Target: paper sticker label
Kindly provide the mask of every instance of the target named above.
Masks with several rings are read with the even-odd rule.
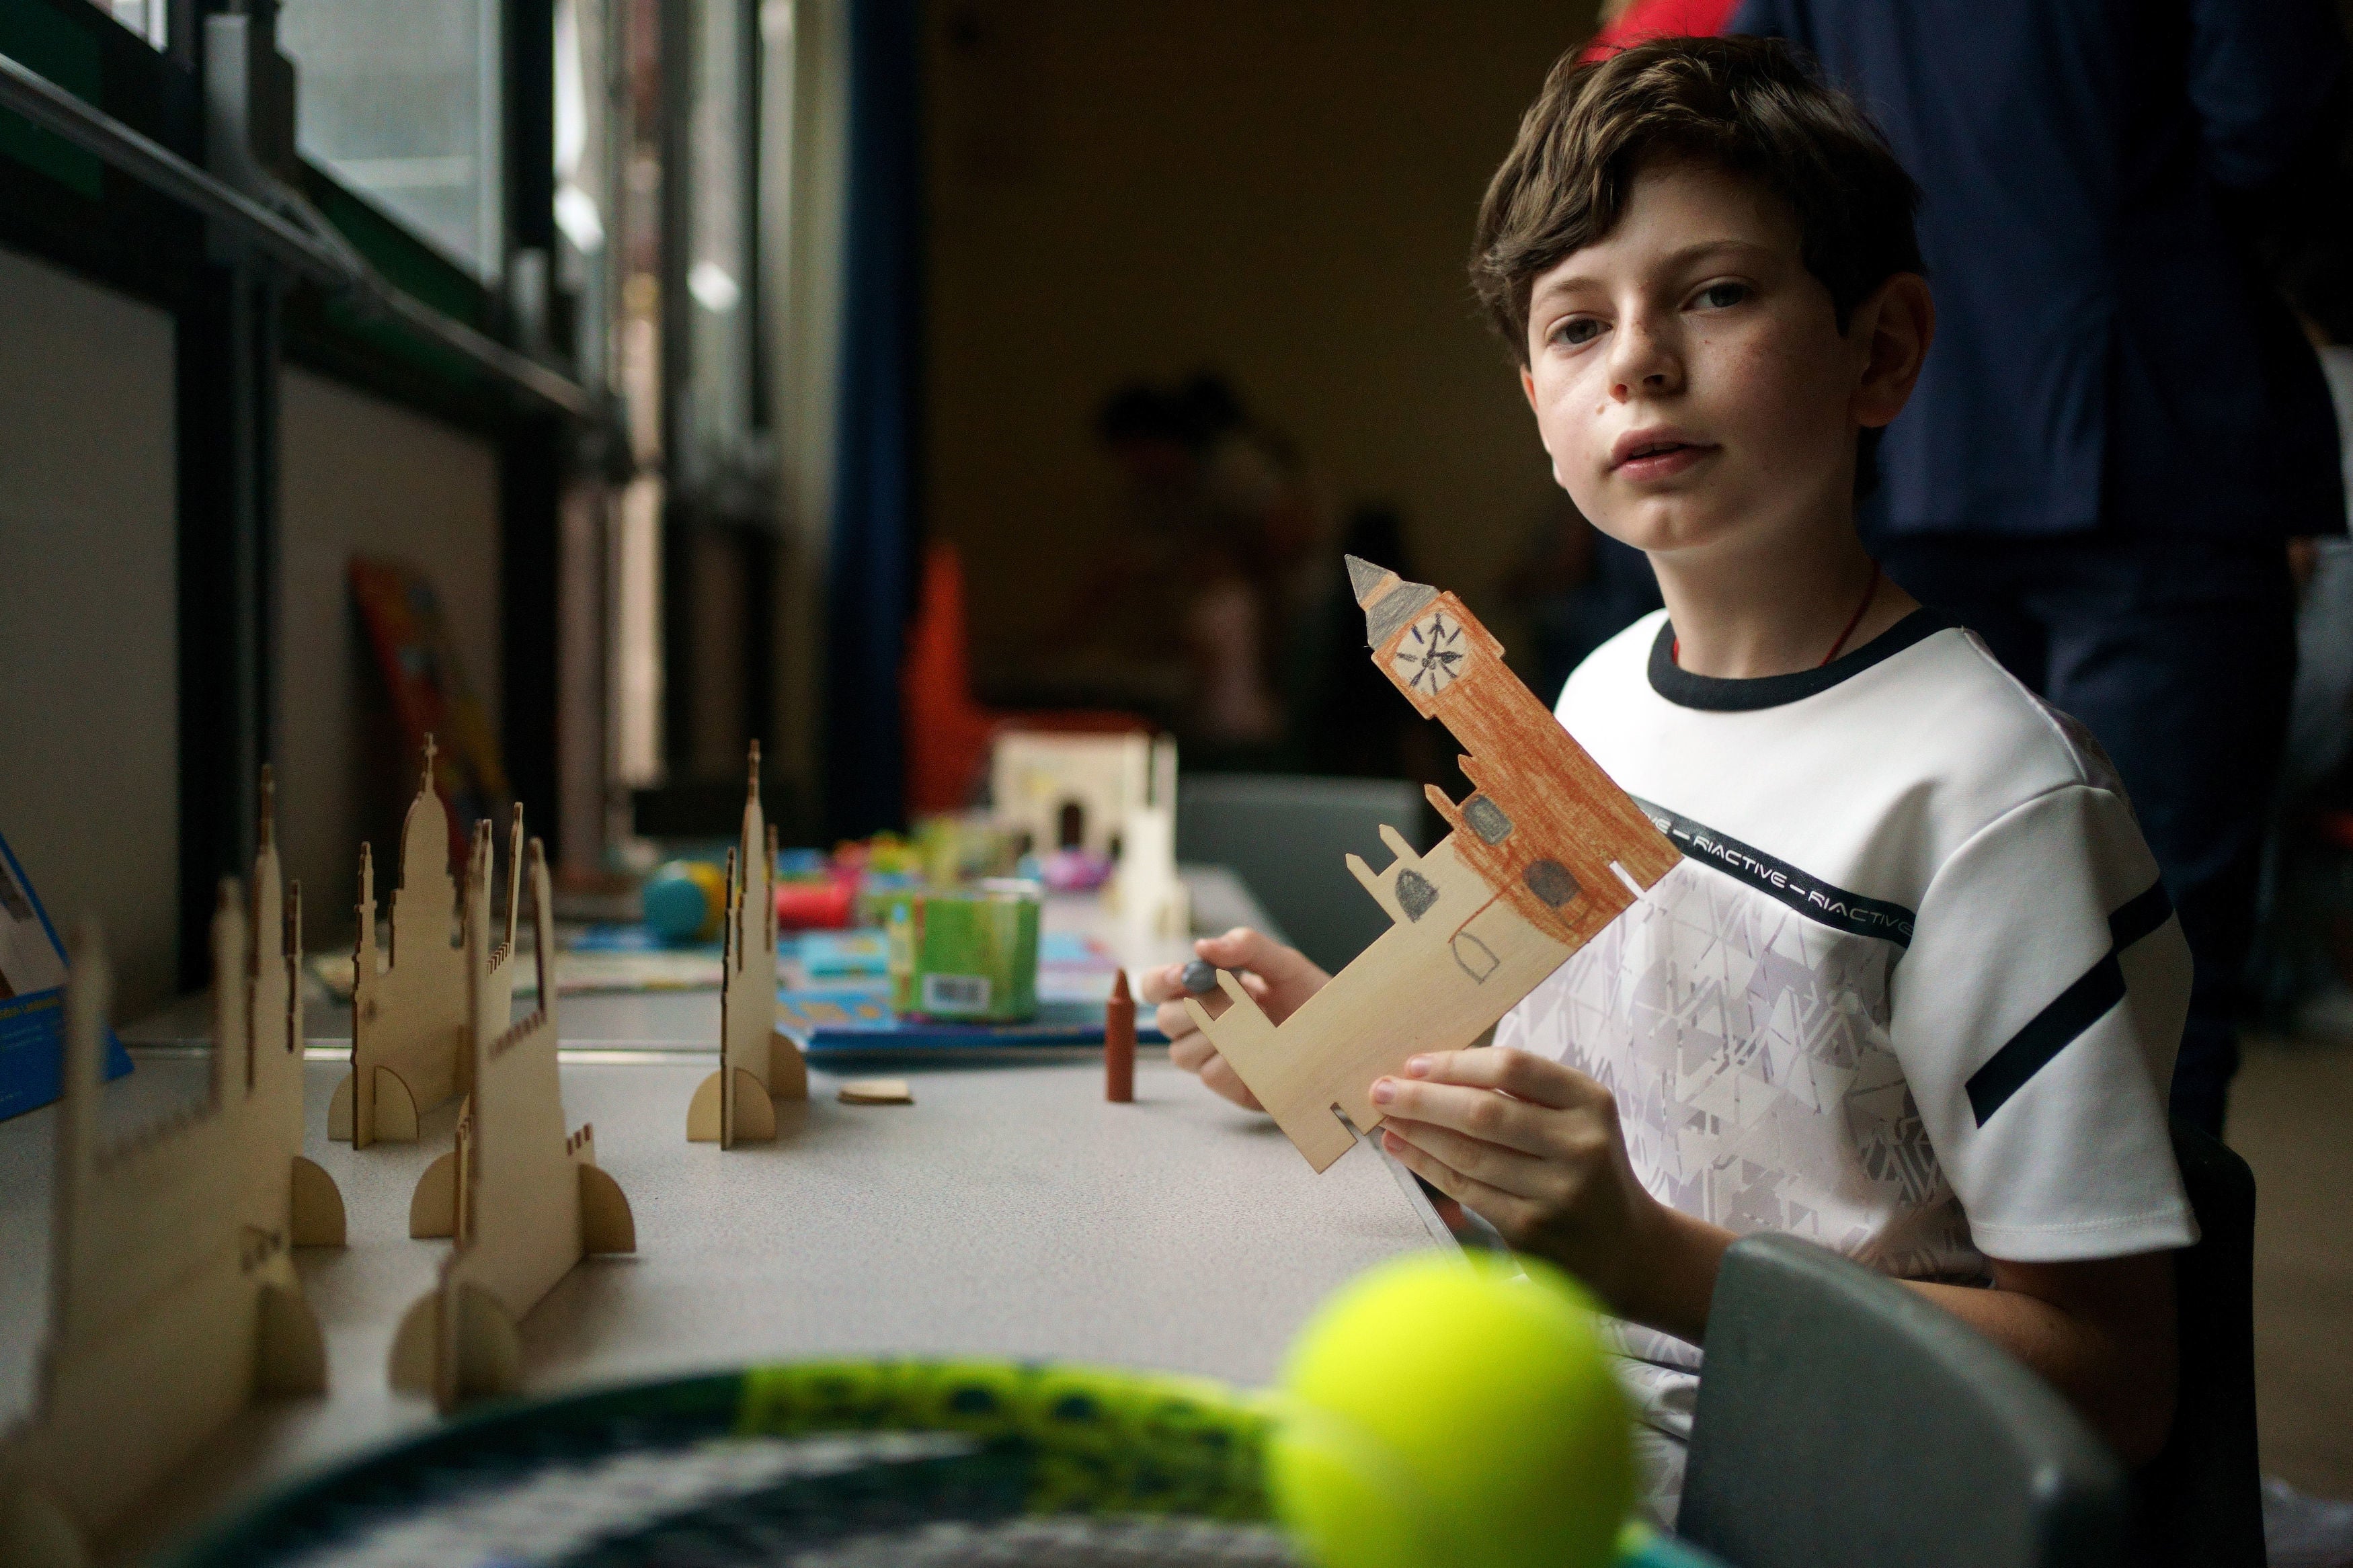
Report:
[[[923,1010],[928,1013],[979,1012],[987,1010],[990,1005],[991,986],[988,976],[927,973],[923,977]]]

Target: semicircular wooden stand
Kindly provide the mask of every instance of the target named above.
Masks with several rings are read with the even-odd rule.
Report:
[[[81,1568],[102,1536],[154,1485],[255,1398],[324,1393],[325,1348],[288,1248],[344,1244],[344,1205],[332,1176],[304,1157],[300,884],[281,893],[274,832],[274,785],[266,768],[251,906],[236,879],[224,879],[213,924],[213,1065],[207,1100],[104,1151],[97,1140],[100,1068],[111,981],[101,938],[91,921],[76,931],[67,988],[65,1052],[57,1121],[49,1325],[31,1417],[0,1437],[0,1561],[14,1568]]]
[[[524,1019],[507,1026],[512,944],[493,954],[489,944],[491,859],[487,824],[476,837],[465,890],[465,938],[470,1094],[459,1121],[454,1148],[427,1169],[411,1199],[411,1236],[453,1237],[436,1284],[403,1315],[390,1356],[389,1377],[395,1388],[429,1394],[444,1411],[478,1395],[516,1392],[521,1384],[520,1322],[554,1285],[586,1254],[635,1251],[634,1216],[618,1183],[596,1165],[592,1128],[565,1134],[560,1082],[552,896],[543,847],[532,838],[527,855],[538,973],[538,1006]]]
[[[773,1141],[778,1132],[775,1100],[807,1100],[807,1063],[797,1045],[776,1028],[778,935],[773,878],[777,846],[775,828],[765,824],[759,796],[759,746],[750,748],[748,785],[738,845],[729,855],[723,955],[721,1068],[700,1083],[689,1107],[687,1134],[690,1142],[717,1142],[723,1151],[740,1142]]]

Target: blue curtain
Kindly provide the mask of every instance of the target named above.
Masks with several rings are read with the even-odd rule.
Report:
[[[841,384],[828,593],[826,780],[827,816],[834,837],[857,837],[904,825],[900,675],[920,520],[918,402],[921,346],[920,0],[852,0],[849,10],[849,173]]]

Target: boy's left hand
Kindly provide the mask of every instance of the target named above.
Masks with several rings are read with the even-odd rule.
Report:
[[[1370,1099],[1384,1114],[1385,1147],[1417,1173],[1492,1223],[1515,1249],[1547,1258],[1580,1279],[1619,1314],[1675,1332],[1704,1324],[1715,1267],[1731,1236],[1673,1213],[1641,1188],[1627,1154],[1613,1095],[1596,1080],[1552,1060],[1509,1048],[1487,1047],[1416,1056],[1399,1076],[1377,1079]]]

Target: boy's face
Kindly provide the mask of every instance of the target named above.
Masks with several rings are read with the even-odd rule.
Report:
[[[1796,528],[1851,519],[1856,431],[1894,417],[1911,384],[1907,374],[1891,401],[1873,368],[1873,342],[1884,289],[1858,308],[1842,335],[1828,289],[1803,266],[1797,222],[1782,202],[1749,182],[1702,166],[1672,163],[1643,171],[1617,227],[1602,241],[1576,251],[1536,279],[1530,298],[1529,364],[1522,379],[1557,479],[1593,523],[1621,541],[1655,553],[1768,541]]]

